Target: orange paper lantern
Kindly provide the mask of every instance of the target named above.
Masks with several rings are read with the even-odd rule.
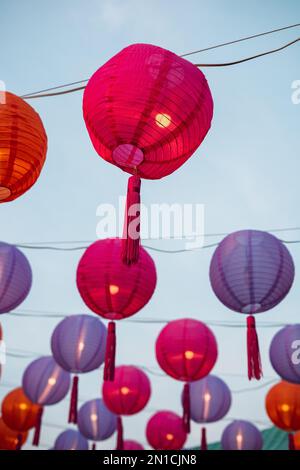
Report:
[[[18,432],[10,429],[4,422],[2,418],[0,418],[0,450],[19,450],[21,447],[26,441],[28,434],[27,432]]]
[[[6,395],[2,403],[2,418],[6,425],[13,430],[21,432],[24,432],[36,426],[41,407],[38,405],[31,402],[24,393],[22,388],[16,388]]]
[[[17,198],[27,191],[36,181],[40,173],[46,157],[47,145],[47,137],[41,120],[39,116],[32,107],[21,98],[9,92],[4,92],[4,102],[0,106],[0,202],[6,202],[11,201]]]

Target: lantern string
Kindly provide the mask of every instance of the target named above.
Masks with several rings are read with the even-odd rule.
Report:
[[[21,98],[26,99],[31,99],[55,96],[66,94],[83,90],[87,86],[85,85],[67,90],[60,91],[51,93],[46,93],[49,91],[57,90],[62,88],[66,88],[73,85],[85,83],[89,80],[87,79],[78,81],[52,87],[38,91],[22,95],[21,94]],[[190,52],[184,53],[179,57],[186,57],[191,55],[208,51],[246,41],[256,38],[286,30],[298,27],[300,26],[300,23],[268,31],[245,37],[211,46],[205,48]],[[220,64],[194,64],[198,67],[217,67],[234,65],[242,63],[248,61],[253,60],[266,55],[281,51],[299,41],[300,38],[299,38],[277,49],[269,51],[247,58],[237,61],[228,63]]]

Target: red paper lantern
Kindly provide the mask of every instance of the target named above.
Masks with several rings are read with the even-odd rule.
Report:
[[[160,411],[151,417],[147,424],[146,431],[146,436],[149,443],[154,450],[181,450],[187,438],[187,435],[184,429],[181,417],[174,413],[169,411]]]
[[[203,323],[197,320],[191,319],[182,319],[169,322],[161,331],[156,341],[156,357],[160,366],[168,375],[177,380],[186,382],[183,395],[184,420],[186,432],[190,431],[190,396],[188,383],[202,378],[209,374],[216,361],[218,353],[216,340],[211,330]]]
[[[78,265],[77,272],[77,286],[83,300],[90,309],[104,318],[112,320],[119,320],[130,316],[136,313],[147,304],[154,292],[156,284],[156,271],[154,262],[147,252],[141,247],[138,263],[128,266],[121,261],[122,240],[115,238],[96,241],[88,248],[83,255]],[[111,321],[108,326],[108,334],[104,374],[105,380],[113,380],[114,370],[115,340],[115,324]]]
[[[47,147],[47,137],[41,120],[39,116],[32,107],[21,98],[9,92],[4,92],[4,103],[0,103],[0,203],[11,201],[17,198],[27,191],[35,183],[38,178],[44,163],[46,157]]]
[[[123,432],[121,418],[122,415],[132,415],[138,413],[145,407],[149,400],[151,393],[151,384],[146,374],[138,368],[133,366],[120,366],[115,369],[114,381],[104,381],[102,392],[104,402],[109,410],[118,415],[118,430],[117,449],[123,449]]]
[[[38,405],[31,402],[24,393],[22,388],[16,388],[6,395],[2,403],[2,418],[7,426],[13,430],[21,432],[24,432],[36,426],[39,416],[41,407]]]
[[[2,418],[0,418],[0,450],[20,450],[23,444],[26,442],[28,434],[27,432],[18,432],[11,429],[7,426]]]
[[[95,149],[102,158],[134,176],[129,181],[127,204],[128,210],[134,204],[139,204],[140,178],[159,179],[175,171],[192,155],[202,142],[210,128],[213,112],[213,102],[207,82],[203,74],[195,65],[165,49],[150,44],[134,44],[124,49],[113,57],[96,71],[89,81],[85,90],[83,102],[83,113],[88,132]],[[130,234],[129,228],[130,217],[127,210],[127,219],[125,223],[125,238],[123,260],[129,264],[137,261],[139,240]]]

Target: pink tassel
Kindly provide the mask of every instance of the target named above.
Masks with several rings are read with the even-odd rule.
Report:
[[[36,423],[35,430],[32,443],[33,446],[37,446],[39,445],[40,435],[42,423],[43,407],[40,407],[37,417],[37,421]]]
[[[115,324],[112,320],[108,325],[108,329],[106,347],[105,357],[104,374],[104,381],[114,381],[115,364],[116,344],[116,329]]]
[[[94,441],[92,444],[91,450],[96,450],[96,444]]]
[[[289,433],[288,436],[288,440],[289,450],[296,450],[294,436],[292,433]]]
[[[253,377],[258,380],[262,377],[262,371],[260,354],[258,338],[256,328],[255,320],[254,316],[251,315],[247,317],[247,343],[248,365],[248,377],[250,381]]]
[[[190,390],[189,383],[184,384],[183,397],[183,423],[184,429],[186,433],[190,433]]]
[[[202,451],[207,450],[207,442],[206,429],[204,426],[201,430],[201,449]]]
[[[22,435],[20,432],[17,437],[17,441],[16,448],[15,450],[17,451],[21,450],[22,446]]]
[[[116,450],[122,450],[124,449],[123,436],[123,431],[122,418],[119,416],[118,415],[117,422],[117,439]]]
[[[76,424],[77,422],[77,413],[78,393],[78,385],[79,377],[75,375],[73,378],[72,390],[71,393],[70,406],[69,411],[68,422]]]
[[[140,235],[140,193],[141,181],[139,177],[134,175],[129,178],[128,183],[124,225],[122,247],[122,259],[125,264],[130,265],[136,263],[139,257]]]

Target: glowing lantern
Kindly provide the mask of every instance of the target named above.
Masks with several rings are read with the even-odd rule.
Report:
[[[102,399],[94,399],[83,404],[80,409],[78,415],[78,427],[81,434],[86,438],[95,441],[102,441],[107,439],[117,430],[117,417],[105,405]],[[93,451],[97,447],[93,444]]]
[[[231,394],[230,390],[225,382],[216,376],[210,374],[202,379],[191,383],[190,386],[190,409],[191,419],[197,423],[208,423],[215,422],[222,419],[228,412],[231,405]],[[206,431],[205,426],[202,429],[201,450],[207,450]]]
[[[251,423],[247,421],[241,420],[235,420],[224,429],[221,440],[221,443],[223,450],[232,450],[236,451],[249,450],[261,450],[263,445],[262,435],[258,428]]]
[[[16,388],[7,394],[3,400],[2,405],[2,418],[6,425],[12,430],[21,432],[25,432],[32,428],[36,426],[40,412],[40,406],[37,405],[31,402],[23,392],[22,388]]]
[[[289,382],[300,384],[300,323],[295,325],[290,325],[283,328],[275,335],[271,343],[270,350],[270,358],[272,366],[281,378]]]
[[[151,384],[146,374],[141,370],[133,366],[120,366],[116,368],[115,373],[114,381],[107,381],[103,383],[103,388],[102,392],[104,401],[109,410],[118,415],[118,426],[117,449],[122,450],[123,448],[123,431],[121,417],[123,415],[132,415],[141,411],[148,403],[151,393]]]
[[[144,448],[141,444],[136,441],[132,440],[125,440],[123,443],[123,450],[133,451],[134,450],[144,450]]]
[[[9,92],[5,92],[3,103],[0,104],[0,203],[14,200],[31,188],[38,178],[44,163],[46,157],[47,147],[47,137],[41,119],[34,109],[21,98]]]
[[[104,362],[106,341],[106,329],[103,323],[97,318],[87,315],[73,315],[66,318],[59,323],[54,330],[51,339],[51,347],[54,359],[62,368],[71,373],[77,374],[80,373],[86,373],[96,369]],[[77,423],[77,417],[78,381],[78,377],[76,374],[73,379],[73,385],[71,395],[71,400],[69,414],[69,422]]]
[[[169,322],[161,331],[156,341],[156,357],[160,366],[168,375],[177,380],[186,382],[183,394],[183,403],[184,413],[183,418],[186,432],[190,432],[190,398],[189,383],[200,379],[208,375],[215,363],[217,358],[217,344],[214,336],[211,330],[203,323],[197,320],[191,319],[182,319]]]
[[[266,410],[269,417],[275,426],[289,433],[289,447],[292,451],[295,447],[292,432],[300,430],[300,385],[295,384],[283,381],[281,381],[272,387],[269,391],[266,397]]]
[[[6,243],[0,242],[0,313],[6,313],[18,307],[26,298],[31,288],[32,280],[32,273],[30,265],[26,257],[19,249],[12,245]],[[0,110],[3,105],[0,104]]]
[[[55,441],[53,450],[88,450],[88,441],[77,431],[72,429],[68,429],[60,434],[56,439]]]
[[[33,445],[38,445],[39,441],[41,426],[43,407],[55,404],[62,400],[68,393],[70,386],[70,374],[60,367],[51,356],[46,356],[35,360],[26,368],[23,375],[22,384],[23,390],[26,396],[34,403],[40,406],[40,411],[37,422],[33,441]]]
[[[147,440],[151,447],[157,450],[181,450],[187,438],[187,435],[184,429],[182,418],[176,414],[170,411],[160,411],[153,415],[147,423],[146,432]]]
[[[139,235],[139,223],[131,218],[131,209],[135,203],[139,207],[140,178],[157,179],[170,174],[180,167],[195,151],[203,141],[210,127],[213,113],[213,103],[210,91],[203,73],[191,63],[169,51],[149,44],[134,44],[122,50],[96,71],[89,81],[85,90],[83,102],[83,113],[88,132],[95,149],[100,156],[108,162],[133,175],[129,180],[127,200],[127,219],[125,223],[125,237],[123,251],[123,260],[130,265],[138,260]],[[130,233],[130,222],[134,224],[134,233]]]
[[[243,230],[231,234],[224,238],[215,251],[211,261],[210,270],[210,279],[213,291],[221,302],[229,308],[237,312],[248,315],[247,322],[248,378],[260,379],[262,375],[258,341],[253,314],[264,312],[278,305],[288,293],[294,280],[294,265],[291,255],[283,243],[274,236],[266,232],[251,230]]]
[[[156,270],[153,260],[145,250],[141,248],[138,262],[130,267],[121,261],[122,240],[116,238],[96,241],[84,252],[77,269],[77,286],[83,300],[89,308],[97,314],[109,320],[120,320],[136,313],[145,306],[152,296],[156,285]],[[114,374],[115,350],[115,322],[110,321],[108,328],[108,335],[105,361],[104,380],[113,380]]]
[[[23,444],[26,442],[28,434],[27,432],[21,432],[15,431],[11,429],[7,426],[2,418],[0,418],[0,450],[20,450]]]

